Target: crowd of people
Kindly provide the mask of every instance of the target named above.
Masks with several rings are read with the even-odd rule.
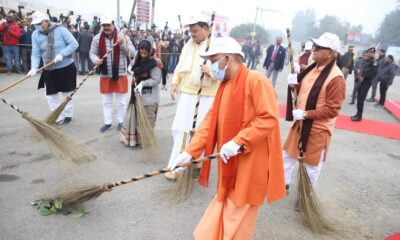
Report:
[[[0,39],[1,47],[0,52],[1,64],[5,65],[7,74],[15,73],[26,74],[31,67],[32,41],[32,34],[35,30],[35,26],[31,24],[32,12],[23,13],[22,7],[18,11],[10,10],[7,14],[2,7],[0,10]],[[163,63],[163,78],[162,85],[166,90],[166,80],[169,73],[173,73],[177,63],[184,44],[189,40],[189,36],[188,31],[183,32],[182,30],[173,31],[166,26],[160,31],[154,24],[150,29],[128,28],[126,23],[121,19],[121,27],[117,29],[130,39],[135,48],[138,49],[139,42],[144,39],[148,39],[155,50],[155,54],[161,58]],[[82,19],[81,15],[75,16],[72,10],[67,15],[60,14],[60,17],[53,16],[48,9],[46,14],[50,22],[65,26],[71,33],[78,42],[79,46],[73,53],[74,62],[78,71],[78,74],[83,75],[90,71],[94,64],[90,59],[89,54],[91,43],[93,39],[101,30],[101,19],[96,16],[93,17],[92,21],[86,21]],[[134,59],[128,59],[129,62]]]
[[[113,124],[112,110],[114,98],[117,103],[117,128],[120,132],[120,140],[129,147],[140,145],[141,137],[136,131],[135,112],[127,106],[126,97],[131,84],[131,94],[129,104],[134,104],[139,94],[151,126],[155,128],[160,97],[160,87],[165,90],[168,73],[173,73],[170,90],[171,99],[178,102],[172,128],[173,146],[168,164],[169,168],[175,170],[164,175],[168,180],[176,180],[182,169],[178,166],[204,155],[213,154],[216,146],[220,156],[218,160],[218,181],[216,194],[194,232],[195,239],[223,239],[252,239],[259,207],[267,199],[270,203],[285,197],[290,186],[292,173],[300,156],[306,155],[305,165],[312,187],[316,186],[321,170],[327,158],[336,118],[345,99],[345,82],[348,75],[355,72],[355,87],[352,104],[357,97],[357,113],[351,120],[360,121],[362,117],[364,101],[371,85],[375,86],[380,83],[380,105],[384,104],[387,89],[393,82],[395,67],[391,54],[385,57],[382,49],[378,60],[374,59],[376,49],[372,47],[366,50],[363,57],[354,63],[353,47],[349,47],[348,52],[341,56],[341,45],[338,35],[327,33],[306,43],[299,56],[296,71],[288,76],[288,92],[293,91],[294,95],[288,94],[287,121],[294,121],[284,144],[281,144],[278,103],[275,88],[278,75],[284,68],[287,51],[282,45],[282,38],[278,36],[266,50],[263,64],[266,74],[253,70],[260,61],[262,50],[259,42],[240,44],[231,37],[213,37],[207,18],[193,15],[183,26],[189,30],[172,33],[167,26],[161,31],[155,27],[145,30],[127,28],[124,23],[119,29],[112,18],[99,19],[95,17],[91,24],[75,17],[72,11],[66,16],[55,17],[50,14],[36,11],[24,17],[21,13],[13,12],[6,14],[0,14],[0,20],[6,19],[1,25],[3,53],[7,60],[7,71],[25,72],[30,76],[34,76],[42,64],[47,66],[40,76],[39,88],[45,88],[48,105],[52,111],[76,89],[77,74],[85,74],[94,66],[98,67],[100,91],[102,97],[104,122],[99,131],[103,133],[110,130]],[[196,166],[196,177],[201,185],[208,186],[211,166],[209,161]],[[72,123],[74,103],[73,98],[55,122],[60,125]],[[134,77],[129,85],[129,75]],[[24,57],[20,60],[19,49]],[[291,100],[295,95],[298,101]],[[25,64],[24,59],[32,61]],[[376,97],[373,91],[371,98]]]

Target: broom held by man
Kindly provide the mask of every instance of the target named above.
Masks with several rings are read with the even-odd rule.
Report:
[[[212,75],[209,60],[205,65],[203,60],[199,55],[200,52],[206,50],[208,38],[210,31],[208,20],[201,16],[191,16],[186,22],[185,27],[188,27],[191,34],[191,38],[184,46],[177,65],[174,72],[171,88],[171,99],[176,100],[179,95],[175,117],[171,128],[174,142],[170,157],[170,161],[174,161],[180,153],[182,147],[190,140],[186,137],[193,127],[196,105],[198,101],[197,118],[195,129],[199,126],[211,105],[218,87],[218,83]],[[164,176],[171,180],[175,180],[177,176],[168,172]],[[212,46],[213,39],[210,40]],[[202,78],[202,74],[206,75]],[[200,87],[201,91],[199,96]]]
[[[244,55],[238,42],[231,37],[222,37],[214,40],[208,52],[203,52],[199,55],[212,62],[211,69],[213,75],[220,83],[212,106],[184,152],[171,162],[168,167],[173,168],[179,164],[184,163],[197,158],[203,154],[213,153],[216,145],[221,157],[217,160],[218,172],[217,194],[200,221],[194,232],[194,239],[252,239],[259,207],[267,196],[269,204],[285,196],[283,165],[282,160],[277,97],[270,81],[261,73],[247,69],[243,63]],[[210,161],[203,163],[199,179],[199,183],[204,186],[208,186],[210,170]],[[243,152],[238,153],[242,145],[246,148]]]
[[[299,156],[299,139],[301,136],[305,159],[306,167],[312,186],[315,188],[316,183],[323,165],[326,159],[330,144],[335,122],[345,98],[345,82],[343,74],[336,64],[336,57],[340,50],[340,41],[337,35],[330,33],[325,33],[318,39],[311,39],[313,43],[313,51],[312,55],[315,62],[302,71],[299,75],[291,73],[288,77],[288,82],[297,92],[297,106],[293,106],[293,102],[290,95],[288,97],[288,103],[287,120],[295,120],[290,130],[283,148],[283,156],[285,167],[285,173],[286,187],[288,190],[291,180],[292,174]],[[298,129],[298,123],[303,127],[299,137]]]

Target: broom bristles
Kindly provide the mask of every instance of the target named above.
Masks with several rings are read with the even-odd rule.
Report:
[[[135,105],[137,116],[137,122],[138,140],[144,150],[145,160],[147,160],[151,159],[152,153],[155,149],[157,143],[153,129],[147,115],[146,111],[142,102],[139,94],[135,94],[135,96],[136,100]]]
[[[72,99],[69,95],[61,104],[46,117],[44,121],[48,124],[50,125],[54,125],[54,124],[57,120],[61,113],[62,113],[66,106]]]
[[[314,191],[311,183],[304,163],[299,163],[298,184],[298,193],[297,195],[299,203],[299,209],[301,217],[303,224],[307,226],[314,232],[320,234],[328,234],[334,232],[334,230],[326,220],[323,216],[321,210],[319,206],[318,200]]]
[[[52,126],[44,122],[38,120],[34,118],[26,113],[23,113],[22,116],[24,118],[37,130],[37,132],[42,139],[45,140],[54,156],[62,163],[72,163],[78,165],[86,164],[96,159],[95,155],[86,145],[77,143],[76,141],[66,134]]]
[[[195,165],[191,165],[187,167],[179,174],[175,184],[174,185],[174,190],[173,192],[175,197],[178,202],[182,202],[187,200],[190,196],[192,192],[194,184],[194,178],[193,178],[196,167]]]
[[[58,199],[63,200],[63,202],[65,206],[73,206],[89,201],[98,197],[104,192],[108,190],[108,189],[103,186],[91,185],[82,185],[80,186],[68,187],[68,188],[58,192],[56,196],[53,197],[53,199]]]

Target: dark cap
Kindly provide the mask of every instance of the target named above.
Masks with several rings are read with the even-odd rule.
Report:
[[[376,52],[376,48],[374,47],[370,47],[372,48],[367,49],[367,52],[370,52],[375,53]]]

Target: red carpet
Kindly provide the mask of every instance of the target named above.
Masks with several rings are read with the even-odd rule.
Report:
[[[387,240],[400,240],[400,233],[398,233],[393,235],[392,235],[384,239]]]
[[[386,100],[385,103],[385,109],[391,113],[397,120],[400,120],[400,101]]]
[[[337,119],[335,127],[336,128],[356,132],[387,138],[391,138],[395,139],[400,140],[400,124],[395,124],[382,122],[368,119],[364,119],[360,122],[352,122],[349,116],[340,115]],[[286,112],[286,105],[280,105],[280,116],[285,118]]]

